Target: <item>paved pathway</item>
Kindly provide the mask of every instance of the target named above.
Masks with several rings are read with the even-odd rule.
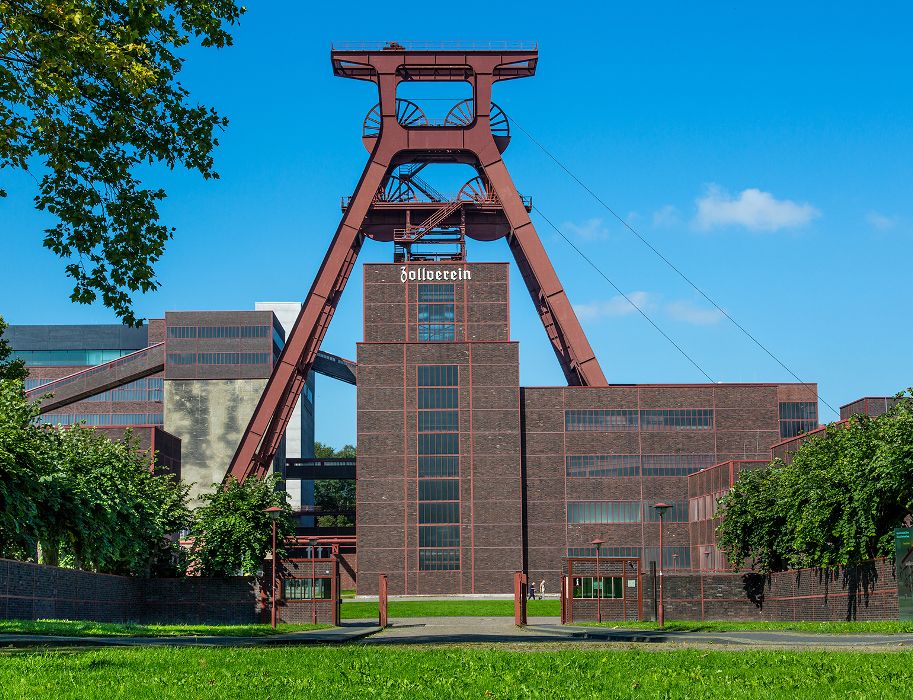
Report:
[[[395,619],[387,629],[363,639],[360,643],[368,645],[397,644],[533,643],[599,643],[603,642],[684,645],[722,645],[746,647],[835,648],[913,648],[913,634],[814,634],[795,632],[744,631],[738,632],[692,632],[629,630],[561,625],[559,619],[550,617],[529,618],[527,628],[518,628],[513,623],[513,618],[499,617],[428,617]]]
[[[913,634],[814,634],[784,631],[696,632],[631,630],[561,625],[558,617],[531,617],[526,628],[514,626],[512,617],[423,617],[394,619],[386,630],[381,630],[374,620],[346,621],[338,628],[256,637],[68,637],[44,635],[0,634],[0,649],[21,647],[94,648],[137,646],[207,647],[278,646],[354,643],[369,645],[411,645],[553,643],[580,644],[622,643],[629,644],[664,644],[670,646],[728,646],[734,648],[816,648],[885,650],[896,649],[913,649]]]

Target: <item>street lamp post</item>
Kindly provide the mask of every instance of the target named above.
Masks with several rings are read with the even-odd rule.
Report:
[[[276,572],[277,566],[277,520],[283,509],[275,505],[264,510],[270,515],[272,523],[272,555],[271,576],[272,580],[271,591],[271,625],[275,629],[277,625],[277,576]]]
[[[597,622],[602,623],[601,612],[602,582],[600,564],[600,555],[601,545],[605,542],[602,540],[597,538],[591,542],[596,548],[596,577],[593,579],[599,581],[599,585],[597,595]]]
[[[665,512],[673,506],[664,502],[660,502],[653,506],[658,513],[660,519],[659,524],[659,591],[658,618],[658,625],[661,629],[664,625],[664,610],[663,587],[663,521]]]

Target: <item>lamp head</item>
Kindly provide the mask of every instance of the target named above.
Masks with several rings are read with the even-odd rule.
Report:
[[[265,508],[265,512],[269,514],[270,518],[275,521],[278,520],[279,516],[283,509],[277,506],[273,506],[266,509]]]

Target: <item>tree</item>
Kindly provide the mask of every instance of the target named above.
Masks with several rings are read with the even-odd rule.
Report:
[[[314,481],[315,506],[330,511],[355,509],[355,482],[351,480],[344,480],[330,479]],[[315,442],[315,457],[322,458],[354,458],[356,454],[356,448],[349,444],[344,445],[341,449],[337,450],[320,442]],[[317,523],[319,527],[350,527],[355,525],[348,515],[326,515],[317,517]]]
[[[226,47],[233,42],[225,26],[235,25],[245,10],[230,0],[109,0],[0,0],[0,169],[10,167],[33,173],[38,184],[36,207],[55,216],[58,222],[46,230],[43,244],[66,262],[66,274],[76,280],[71,300],[88,304],[100,297],[125,323],[137,324],[132,308],[132,293],[158,289],[154,268],[174,230],[159,221],[158,203],[165,198],[165,190],[142,187],[137,171],[146,164],[161,163],[172,169],[179,165],[199,172],[205,179],[216,178],[212,153],[218,142],[214,134],[228,123],[212,109],[191,102],[189,93],[177,79],[185,59],[179,53],[194,37],[203,47]]]
[[[830,426],[823,436],[811,437],[801,445],[788,466],[777,460],[766,470],[743,472],[731,491],[721,501],[724,516],[719,529],[719,543],[731,562],[752,561],[752,567],[764,572],[800,567],[832,567],[840,565],[857,565],[877,557],[890,556],[893,550],[893,531],[913,514],[913,390],[906,390],[889,412],[878,417],[854,416],[847,423]]]
[[[261,569],[264,556],[271,546],[272,520],[266,508],[277,506],[283,509],[277,523],[277,545],[286,536],[295,532],[290,509],[283,492],[275,491],[278,475],[261,478],[249,478],[242,483],[232,478],[225,487],[214,483],[213,492],[198,497],[205,503],[195,511],[192,531],[195,541],[192,557],[192,567],[202,575],[217,576],[253,575]]]
[[[0,315],[0,381],[5,380],[25,380],[27,373],[24,363],[21,359],[11,360],[12,349],[2,336],[8,326]]]
[[[43,449],[45,466],[41,479],[43,487],[38,503],[40,539],[44,563],[64,561],[75,566],[105,573],[146,576],[180,574],[183,569],[181,552],[176,534],[190,524],[190,513],[187,503],[188,487],[167,475],[156,475],[149,470],[150,454],[140,452],[133,436],[128,432],[122,441],[111,440],[92,428],[74,426],[67,428],[46,428]]]
[[[42,489],[40,478],[41,470],[41,431],[32,422],[38,414],[37,406],[26,402],[22,380],[0,380],[0,557],[11,558],[27,558],[34,553],[37,540],[38,522],[38,503]]]
[[[0,556],[34,560],[39,549],[43,563],[62,563],[99,572],[137,575],[172,574],[180,570],[179,547],[175,534],[189,524],[190,513],[186,503],[188,488],[169,477],[154,475],[148,467],[152,454],[139,452],[135,439],[128,433],[121,441],[112,441],[94,429],[78,426],[63,428],[35,424],[39,408],[26,400],[21,381],[0,380]]]

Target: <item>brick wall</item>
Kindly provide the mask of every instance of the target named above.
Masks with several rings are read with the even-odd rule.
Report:
[[[806,569],[776,573],[769,576],[708,572],[702,576],[697,572],[668,573],[664,577],[664,603],[666,620],[838,621],[845,620],[898,620],[897,582],[892,562],[881,559],[856,568],[847,567],[837,570]],[[643,619],[653,619],[654,601],[652,580],[648,572],[641,575]],[[573,621],[595,619],[595,607],[573,602]]]
[[[0,559],[0,619],[34,620],[39,619],[61,619],[121,623],[127,622],[177,624],[249,624],[270,622],[269,585],[252,577],[206,578],[198,577],[143,579],[95,573],[22,562]],[[279,614],[281,622],[309,622],[313,619],[310,601],[280,602]],[[333,624],[336,614],[334,601],[317,601],[317,622]]]
[[[41,619],[79,619],[103,622],[124,622],[135,618],[136,611],[142,607],[143,593],[141,580],[0,559],[0,618],[28,620]]]

